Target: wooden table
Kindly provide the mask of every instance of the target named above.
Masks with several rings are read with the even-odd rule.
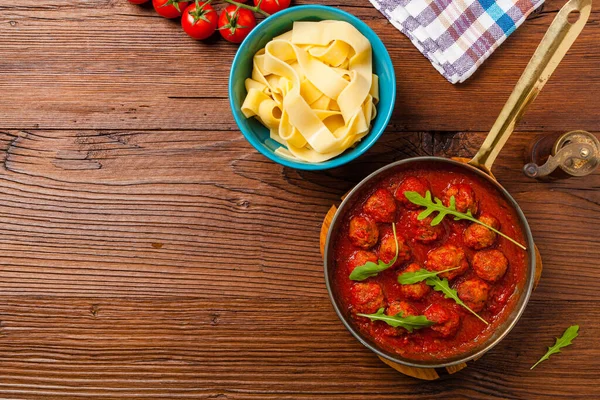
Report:
[[[494,172],[520,204],[528,218],[545,262],[542,280],[519,324],[503,342],[466,370],[435,382],[420,382],[386,367],[346,331],[333,311],[325,288],[318,242],[320,224],[331,203],[370,172],[394,160],[424,154],[469,156],[475,153],[562,1],[548,0],[543,11],[519,28],[465,85],[450,86],[412,45],[365,1],[324,1],[361,17],[382,37],[395,62],[398,85],[397,107],[388,130],[368,154],[344,168],[323,172],[302,172],[281,167],[258,154],[241,136],[228,109],[227,86],[229,67],[237,47],[219,40],[199,44],[187,38],[176,22],[159,18],[150,7],[136,7],[122,0],[22,0],[0,4],[0,395],[1,399],[48,398],[322,399],[479,398],[597,398],[600,373],[600,264],[600,174],[545,184],[525,178],[521,171],[524,146],[541,134],[579,129],[600,133],[600,2],[596,2],[590,22],[518,128],[499,159]],[[573,345],[534,370],[528,369],[567,326],[578,323],[582,330]]]

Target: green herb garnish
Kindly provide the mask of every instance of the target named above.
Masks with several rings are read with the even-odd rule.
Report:
[[[500,235],[513,243],[522,249],[527,250],[525,246],[494,228],[476,219],[468,209],[466,213],[462,213],[456,210],[456,202],[453,195],[450,199],[450,206],[448,207],[444,206],[441,200],[437,198],[432,198],[430,191],[427,191],[425,197],[421,196],[418,192],[411,191],[407,191],[403,193],[411,203],[425,207],[427,208],[418,215],[418,220],[422,220],[426,218],[434,212],[438,213],[431,222],[431,226],[435,226],[442,222],[446,215],[450,215],[454,216],[454,220],[468,220],[474,222],[483,226]]]
[[[437,276],[439,274],[447,272],[457,269],[461,267],[457,267],[439,271],[430,271],[422,268],[419,270],[412,272],[407,272],[403,273],[398,276],[398,282],[401,284],[413,284],[421,282],[429,278]]]
[[[538,364],[545,360],[549,359],[550,355],[554,354],[559,353],[561,348],[571,345],[572,340],[578,336],[579,325],[573,325],[566,329],[562,336],[560,338],[556,338],[556,342],[553,346],[549,347],[547,353],[530,368],[531,369],[535,368]]]
[[[358,281],[362,281],[370,277],[376,276],[380,272],[385,270],[389,268],[396,263],[398,257],[399,247],[396,231],[395,224],[392,224],[393,233],[396,246],[396,252],[394,257],[388,264],[380,260],[376,263],[369,261],[363,265],[357,267],[353,270],[349,276],[350,280]]]
[[[356,315],[366,317],[373,321],[377,320],[382,321],[393,327],[401,327],[412,333],[414,329],[421,329],[435,324],[435,322],[428,320],[425,315],[415,316],[408,316],[404,317],[399,313],[393,316],[386,315],[384,312],[384,308],[380,308],[375,314],[358,314]]]
[[[459,298],[456,290],[450,287],[447,279],[441,279],[437,276],[433,276],[425,280],[426,284],[430,286],[435,290],[443,293],[446,298],[452,299],[459,305],[466,309],[487,325],[490,324],[486,321],[469,307]]]

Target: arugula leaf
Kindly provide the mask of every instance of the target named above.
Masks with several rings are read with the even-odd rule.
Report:
[[[413,284],[424,281],[428,278],[436,276],[441,273],[448,272],[457,269],[461,267],[457,267],[439,271],[430,271],[422,268],[419,270],[412,272],[407,272],[403,273],[398,276],[398,282],[401,284]]]
[[[393,327],[401,327],[412,333],[414,329],[419,329],[431,326],[436,323],[429,320],[424,315],[416,316],[408,316],[404,317],[399,313],[393,316],[386,315],[384,312],[384,308],[380,308],[375,314],[362,314],[358,313],[357,315],[369,318],[372,322],[373,321],[379,320],[384,322]]]
[[[370,277],[376,276],[380,272],[385,270],[389,268],[396,263],[398,257],[399,247],[396,231],[395,224],[392,224],[393,233],[396,246],[396,252],[394,257],[388,264],[380,260],[376,263],[369,261],[363,265],[357,267],[353,270],[349,276],[350,280],[358,281],[362,281]]]
[[[540,363],[545,360],[549,359],[550,355],[554,354],[559,353],[561,348],[568,346],[572,344],[572,340],[578,336],[579,325],[573,325],[566,329],[563,334],[560,338],[556,338],[556,342],[553,346],[549,347],[547,353],[534,364],[530,369],[534,368]]]
[[[426,279],[426,284],[430,286],[436,291],[442,292],[446,298],[452,299],[459,305],[466,309],[487,325],[490,324],[470,308],[459,298],[456,290],[451,288],[450,288],[447,278],[441,279],[437,276],[434,276]]]
[[[449,207],[444,206],[441,200],[436,197],[432,199],[431,191],[427,191],[425,197],[421,196],[418,192],[411,191],[407,191],[403,193],[411,203],[425,207],[427,208],[418,215],[418,220],[423,220],[435,212],[438,213],[431,222],[431,226],[437,226],[448,215],[454,216],[454,220],[468,220],[474,222],[483,226],[500,235],[513,243],[522,249],[527,251],[527,248],[518,242],[493,227],[486,224],[475,218],[469,210],[465,213],[462,213],[456,210],[456,203],[453,195],[450,199],[450,203]]]

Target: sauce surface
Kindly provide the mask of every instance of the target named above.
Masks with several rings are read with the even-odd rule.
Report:
[[[456,221],[447,215],[437,229],[434,239],[426,234],[429,224],[423,228],[414,218],[425,208],[409,209],[398,193],[403,183],[415,179],[426,184],[434,197],[443,199],[452,185],[472,189],[477,210],[474,215],[479,218],[483,215],[493,216],[499,224],[499,230],[522,244],[527,244],[516,213],[495,187],[479,177],[452,166],[435,164],[419,164],[412,167],[395,169],[370,187],[365,188],[345,215],[333,243],[334,264],[332,288],[347,319],[366,337],[388,352],[395,353],[405,358],[425,361],[451,358],[477,347],[491,335],[513,310],[526,281],[527,263],[527,252],[500,236],[495,237],[492,244],[482,242],[483,248],[474,248],[471,242],[465,243],[465,231],[473,224],[468,221]],[[463,252],[466,263],[457,277],[449,276],[450,287],[456,289],[466,281],[475,282],[489,289],[478,314],[490,324],[485,324],[451,299],[446,299],[442,293],[425,288],[427,293],[417,298],[403,289],[396,279],[408,266],[415,263],[421,268],[435,270],[435,255],[430,252],[445,246],[453,246]],[[437,325],[408,332],[400,328],[393,328],[381,321],[373,321],[355,314],[376,312],[378,308],[385,307],[387,315],[395,315],[399,303],[411,309],[415,315],[434,315],[433,310],[442,308],[444,312],[455,317],[459,325],[448,323],[446,328]],[[398,238],[404,241],[404,250],[408,250],[394,266],[361,282],[350,281],[349,275],[360,259],[359,265],[365,264],[365,253],[388,262],[382,242],[391,232],[392,219],[396,224]],[[476,270],[473,265],[476,253],[501,251],[508,263],[504,272],[498,272],[492,277],[480,267]],[[357,216],[376,224],[378,233],[377,240],[357,241],[356,227],[349,222]],[[387,191],[393,195],[395,206],[370,199],[375,195],[387,195]]]

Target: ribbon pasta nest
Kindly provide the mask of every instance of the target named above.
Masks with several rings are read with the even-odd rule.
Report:
[[[248,118],[255,116],[270,132],[270,138],[285,146],[277,148],[276,153],[282,156],[311,163],[323,162],[339,155],[362,139],[369,132],[371,121],[376,117],[376,105],[379,99],[378,80],[372,69],[372,50],[369,41],[353,26],[347,22],[326,20],[318,22],[294,22],[292,30],[276,37],[254,55],[252,77],[245,80],[247,95],[242,106],[242,113]]]

